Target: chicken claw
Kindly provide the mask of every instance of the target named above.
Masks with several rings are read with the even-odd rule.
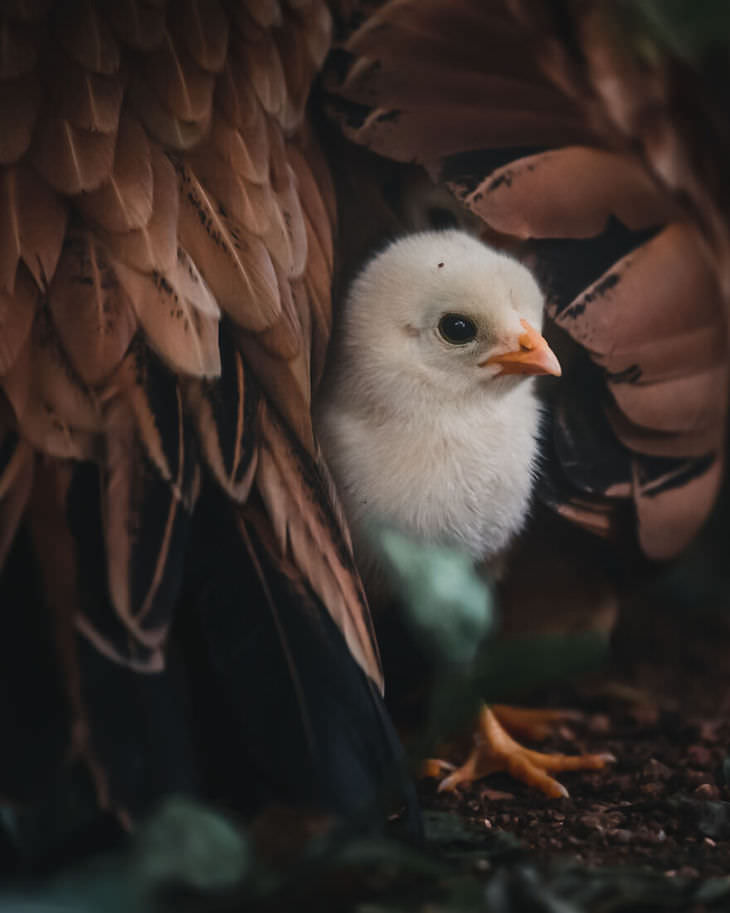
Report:
[[[598,770],[617,759],[609,753],[571,755],[543,753],[528,749],[516,742],[507,732],[497,716],[510,717],[502,711],[517,711],[515,718],[521,731],[538,732],[544,736],[546,726],[551,722],[568,718],[574,719],[576,715],[560,711],[521,711],[517,708],[492,708],[485,706],[480,711],[474,739],[474,748],[465,762],[459,767],[437,759],[429,759],[424,768],[424,776],[438,776],[446,770],[452,770],[439,784],[438,791],[450,791],[473,782],[491,773],[505,771],[516,779],[552,798],[568,797],[569,793],[550,773],[579,770]]]

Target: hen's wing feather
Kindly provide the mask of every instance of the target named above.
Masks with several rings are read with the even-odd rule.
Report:
[[[99,800],[120,814],[141,809],[152,795],[175,787],[171,746],[178,743],[181,771],[190,753],[159,715],[170,710],[177,642],[169,637],[185,590],[196,605],[204,585],[193,584],[197,545],[207,537],[195,527],[216,522],[215,511],[199,510],[200,485],[228,513],[237,563],[222,574],[229,592],[219,600],[243,639],[256,597],[237,584],[241,561],[263,561],[275,604],[289,599],[286,633],[293,668],[299,663],[295,629],[306,628],[307,663],[316,663],[317,638],[348,683],[348,700],[378,703],[365,676],[381,684],[377,649],[346,531],[313,438],[310,414],[311,389],[320,376],[329,332],[334,214],[327,164],[306,128],[305,104],[330,43],[331,19],[324,0],[154,3],[140,1],[76,0],[72,3],[5,4],[0,19],[0,401],[0,559],[8,558],[0,579],[4,606],[23,569],[40,575],[38,598],[52,613],[68,710],[65,745],[90,771]],[[228,686],[261,693],[256,678],[267,674],[264,659],[244,670],[226,669]],[[369,737],[394,756],[393,733],[374,722],[369,736],[343,736],[363,756]],[[252,496],[260,506],[255,529],[239,512]],[[295,624],[299,601],[317,611]],[[24,789],[2,780],[0,793],[20,795]],[[295,776],[296,757],[281,762]],[[255,727],[235,737],[257,739]]]

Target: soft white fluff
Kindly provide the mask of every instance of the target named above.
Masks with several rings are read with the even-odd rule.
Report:
[[[458,229],[409,235],[391,244],[367,264],[349,289],[327,376],[315,412],[317,432],[340,493],[353,534],[357,557],[366,576],[373,570],[366,531],[371,521],[381,522],[421,540],[460,547],[478,560],[494,559],[525,523],[535,469],[539,412],[532,379],[523,375],[496,377],[499,367],[482,365],[489,356],[519,349],[520,319],[525,317],[538,331],[542,327],[543,297],[528,269]],[[478,325],[478,338],[464,346],[448,345],[438,332],[439,319],[446,313],[464,314]]]

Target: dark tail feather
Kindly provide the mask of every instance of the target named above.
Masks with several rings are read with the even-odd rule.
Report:
[[[412,821],[418,820],[414,791],[404,771],[402,749],[378,692],[352,657],[338,628],[312,591],[274,567],[258,536],[249,534],[232,505],[211,491],[200,499],[196,519],[198,538],[192,550],[196,560],[196,585],[180,628],[191,669],[199,728],[199,743],[214,799],[250,812],[272,800],[321,807],[349,816],[384,810],[393,801],[406,802]]]

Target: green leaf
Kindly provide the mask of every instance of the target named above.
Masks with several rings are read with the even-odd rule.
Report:
[[[471,663],[481,642],[493,628],[495,618],[492,594],[487,584],[477,573],[471,558],[452,548],[417,542],[392,529],[381,528],[374,533],[378,550],[383,556],[395,590],[402,600],[414,632],[436,660],[451,665]]]
[[[624,11],[635,14],[637,20],[635,30],[643,33],[644,39],[663,47],[691,64],[698,65],[711,47],[728,47],[730,43],[730,5],[724,0],[649,0],[624,0]]]
[[[539,686],[556,681],[570,681],[598,668],[609,657],[610,645],[608,637],[601,632],[587,631],[574,634],[556,634],[506,638],[499,641],[491,641],[481,650],[475,665],[479,691],[483,699],[491,702],[504,701],[522,695]]]
[[[143,881],[152,885],[170,882],[189,886],[202,891],[216,891],[229,889],[242,881],[250,865],[250,853],[245,837],[220,815],[183,797],[173,797],[166,801],[156,815],[149,819],[141,829],[136,842],[135,861],[136,872]]]

